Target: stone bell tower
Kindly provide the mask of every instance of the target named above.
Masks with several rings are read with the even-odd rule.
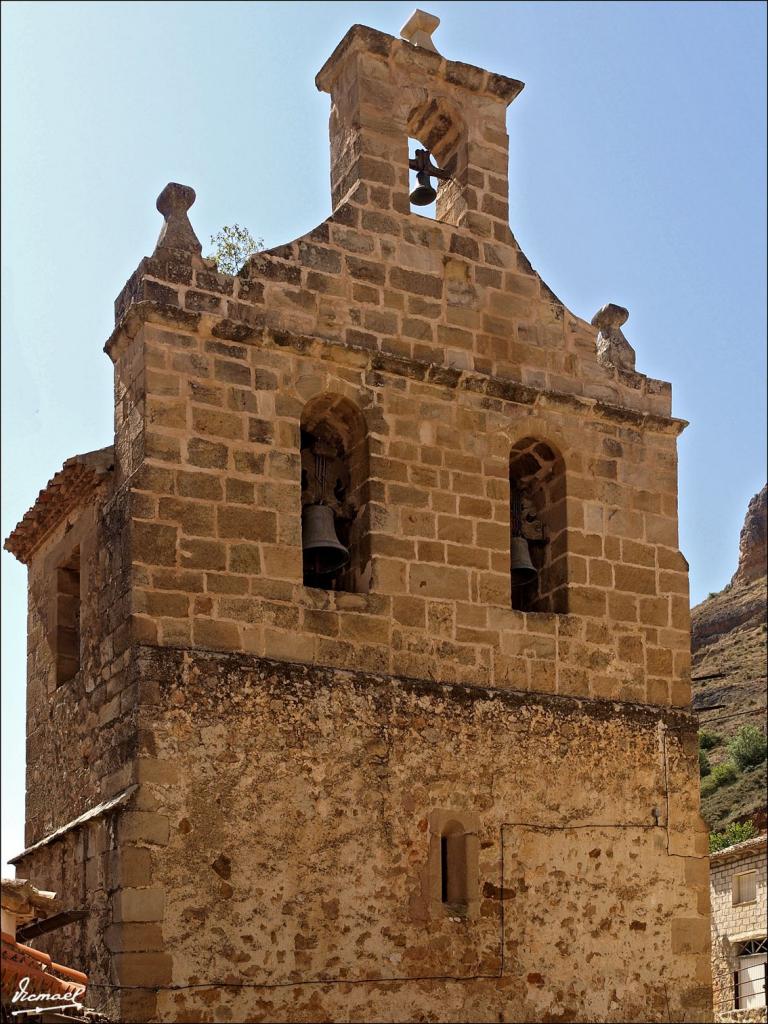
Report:
[[[335,209],[349,201],[367,203],[409,214],[408,138],[419,139],[449,176],[439,190],[435,217],[444,223],[467,228],[479,236],[506,240],[509,234],[508,201],[508,139],[506,131],[506,109],[524,87],[521,82],[465,64],[443,60],[422,27],[432,17],[417,11],[402,31],[409,38],[421,32],[421,45],[390,48],[383,35],[361,26],[353,26],[315,79],[320,90],[330,93],[332,104],[330,123],[332,200]]]
[[[115,444],[67,461],[5,544],[29,567],[27,848],[16,860],[19,873],[47,889],[81,893],[90,917],[61,929],[53,955],[83,964],[102,1003],[123,1020],[585,1021],[710,1019],[707,835],[698,814],[697,724],[690,712],[687,565],[678,548],[676,439],[685,423],[672,417],[670,386],[637,372],[622,307],[608,303],[590,323],[569,312],[532,269],[508,227],[506,110],[522,83],[441,56],[431,40],[437,19],[418,11],[397,38],[358,25],[351,28],[316,78],[331,98],[332,216],[301,238],[253,256],[235,277],[203,258],[188,216],[195,192],[170,183],[157,201],[164,223],[154,255],[142,260],[115,303],[116,327],[105,348],[115,367]],[[438,191],[434,220],[409,203],[409,136],[424,146]]]

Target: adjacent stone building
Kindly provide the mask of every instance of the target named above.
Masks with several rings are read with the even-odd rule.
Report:
[[[685,423],[672,417],[670,385],[636,372],[620,306],[606,305],[590,324],[569,311],[533,270],[509,230],[506,111],[523,83],[442,57],[432,47],[428,17],[418,15],[399,39],[358,25],[351,28],[315,79],[330,98],[332,215],[304,237],[252,257],[236,277],[220,274],[201,251],[187,216],[195,192],[171,183],[157,201],[165,222],[154,254],[141,262],[116,301],[116,327],[105,348],[115,367],[115,445],[67,461],[5,544],[29,567],[27,848],[16,860],[20,873],[47,888],[80,894],[91,915],[59,932],[54,954],[86,965],[92,995],[125,1021],[654,1021],[711,1019],[707,836],[698,814],[697,727],[691,713],[687,565],[678,548],[676,439]],[[435,220],[409,205],[409,138],[418,139],[440,171]]]
[[[766,1020],[766,966],[768,949],[766,877],[767,857],[766,836],[762,835],[712,854],[710,859],[711,869],[712,949],[714,1007],[718,1020]]]

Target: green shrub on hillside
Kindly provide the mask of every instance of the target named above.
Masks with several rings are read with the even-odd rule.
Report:
[[[718,734],[705,729],[699,730],[699,747],[703,750],[708,750],[720,744],[723,738]]]
[[[737,779],[739,772],[733,763],[727,761],[716,765],[712,768],[710,774],[701,782],[701,794],[703,797],[710,796],[713,792],[721,787],[726,786],[732,783]],[[702,753],[700,750],[700,772],[701,770],[701,757]]]
[[[766,735],[753,725],[745,725],[739,731],[728,746],[730,756],[735,765],[742,770],[759,764],[766,759],[768,748]]]
[[[711,767],[708,756],[703,749],[699,749],[699,763],[700,777],[703,778],[711,774]]]
[[[712,770],[711,777],[716,787],[729,784],[735,781],[738,776],[738,771],[735,765],[731,761],[726,761],[715,766]]]
[[[724,831],[710,833],[709,840],[710,853],[713,853],[725,848],[747,840],[752,838],[758,833],[751,819],[743,823],[734,822],[727,826]]]

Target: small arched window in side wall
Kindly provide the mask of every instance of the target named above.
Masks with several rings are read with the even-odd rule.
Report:
[[[305,586],[329,590],[364,593],[369,591],[371,570],[369,531],[369,471],[367,430],[362,412],[351,400],[337,394],[323,394],[307,403],[301,415],[301,475],[302,543]]]
[[[434,809],[429,816],[429,852],[428,865],[425,877],[431,914],[436,917],[444,916],[474,918],[479,912],[479,822],[477,814],[471,811]]]
[[[512,608],[519,611],[567,613],[567,527],[566,478],[563,458],[551,444],[531,436],[522,439],[513,446],[510,456],[509,478],[510,486],[510,567]]]

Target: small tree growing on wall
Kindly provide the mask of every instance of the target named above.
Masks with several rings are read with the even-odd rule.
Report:
[[[233,275],[237,274],[250,256],[263,249],[263,238],[255,239],[247,229],[237,224],[225,226],[216,234],[211,237],[211,244],[214,248],[208,257],[216,260],[217,268],[219,272]]]

